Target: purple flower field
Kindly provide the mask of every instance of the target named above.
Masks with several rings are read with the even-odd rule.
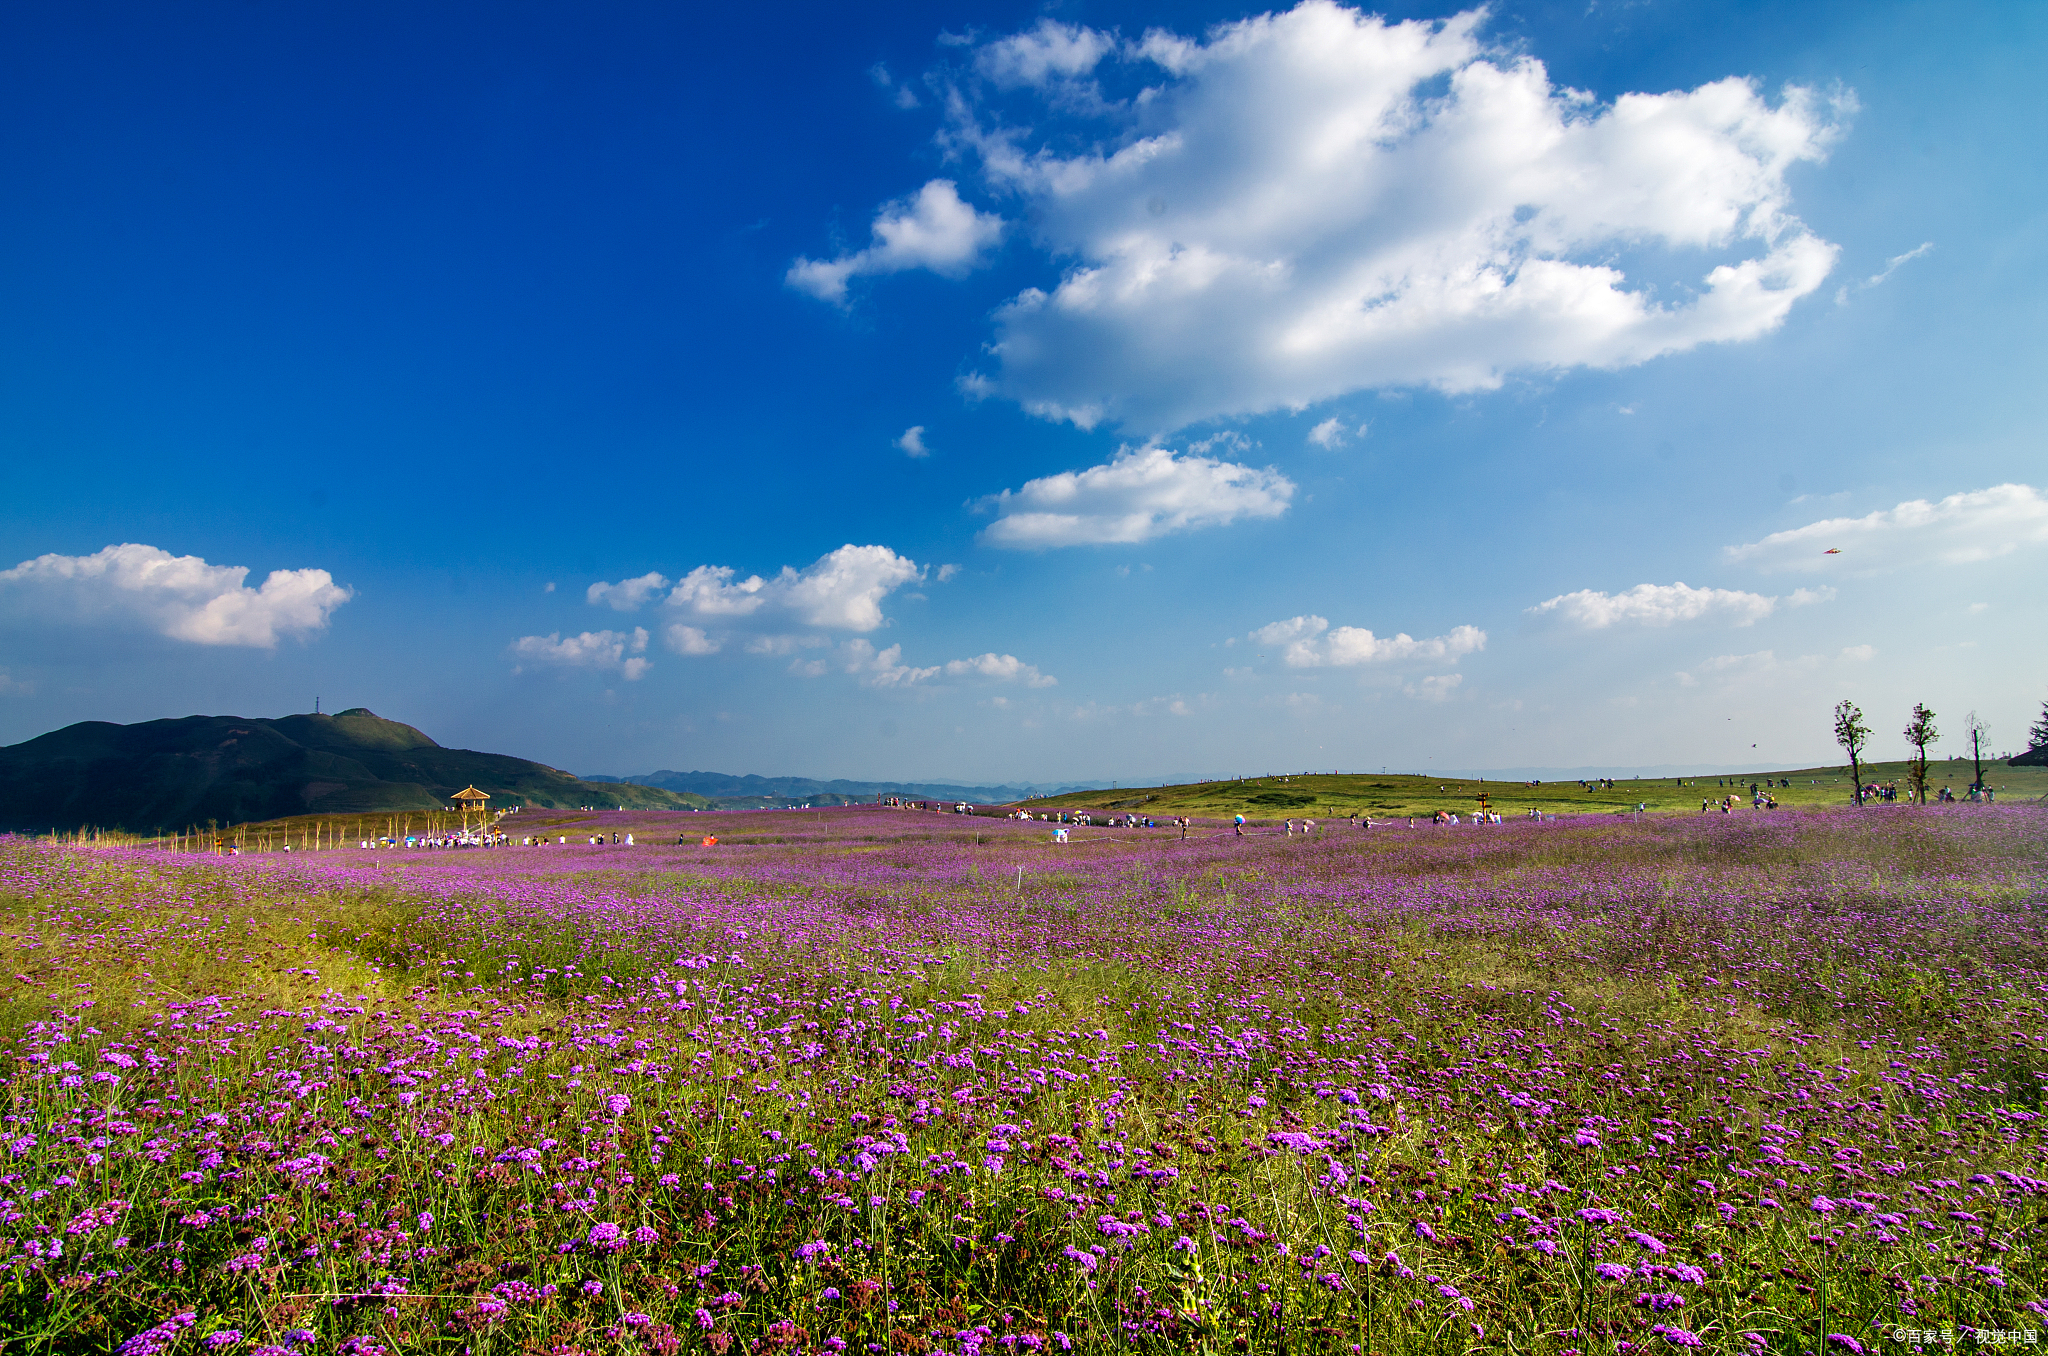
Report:
[[[651,846],[678,818],[604,813],[559,832],[634,831],[643,845],[318,853],[227,858],[0,840],[6,1104],[0,1131],[0,1352],[661,1352],[1417,1352],[1874,1351],[2016,1340],[2047,1327],[2048,813],[2033,807],[1963,807],[1328,831],[1312,839],[1084,829],[1055,846],[1045,825],[867,809],[688,817],[720,845]]]

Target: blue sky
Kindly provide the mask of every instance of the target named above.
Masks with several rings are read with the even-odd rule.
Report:
[[[1127,4],[823,6],[10,5],[0,28],[0,743],[77,721],[368,706],[441,738],[593,773],[695,768],[827,776],[1125,780],[1306,768],[1802,763],[1831,757],[1827,708],[1857,699],[1892,757],[1912,702],[1986,719],[1995,747],[2018,747],[2048,688],[2044,112],[2048,11],[2037,5],[1655,3],[1278,9]]]

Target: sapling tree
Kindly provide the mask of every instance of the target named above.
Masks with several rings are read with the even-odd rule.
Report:
[[[1834,731],[1837,742],[1850,756],[1854,790],[1854,801],[1859,807],[1862,803],[1863,784],[1860,772],[1860,755],[1870,735],[1870,730],[1859,708],[1851,701],[1844,699],[1834,707]]]
[[[1973,709],[1966,717],[1966,729],[1970,742],[1973,765],[1973,777],[1972,790],[1982,792],[1983,786],[1981,759],[1981,745],[1988,728]]]
[[[1914,784],[1916,802],[1924,806],[1927,802],[1926,787],[1928,767],[1927,746],[1939,739],[1939,733],[1934,724],[1935,713],[1920,703],[1915,703],[1910,720],[1903,735],[1916,752],[1910,764],[1910,773]]]

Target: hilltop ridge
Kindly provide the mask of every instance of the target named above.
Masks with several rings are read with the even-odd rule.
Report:
[[[642,785],[595,784],[543,764],[502,754],[446,748],[418,729],[357,706],[334,715],[304,714],[273,718],[199,715],[137,723],[81,722],[0,750],[0,831],[36,831],[94,826],[144,832],[202,823],[250,822],[311,813],[369,813],[442,809],[451,794],[469,784],[492,795],[494,807],[570,808],[587,805],[644,809],[706,808],[706,799]]]

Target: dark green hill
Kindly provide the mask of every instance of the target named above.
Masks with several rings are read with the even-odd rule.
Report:
[[[275,719],[198,716],[125,725],[85,721],[0,750],[0,831],[39,831],[93,826],[145,833],[210,822],[240,823],[313,813],[368,813],[444,809],[453,793],[471,784],[492,795],[492,807],[704,808],[704,798],[638,785],[589,783],[550,767],[510,756],[444,748],[417,729],[357,707],[336,715],[298,715]]]

